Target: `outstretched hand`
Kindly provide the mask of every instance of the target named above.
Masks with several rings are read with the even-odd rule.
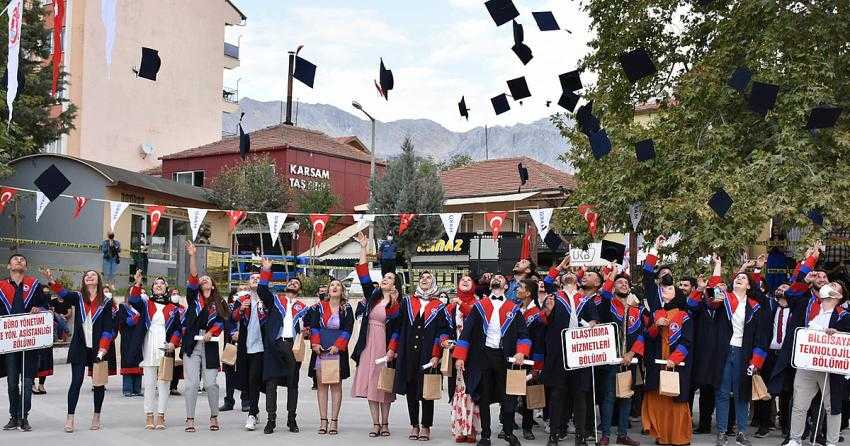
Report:
[[[53,277],[52,272],[49,268],[42,266],[39,270],[41,275],[47,279],[48,283],[49,284],[54,282],[54,278]]]
[[[190,257],[194,257],[196,254],[197,249],[195,245],[191,242],[186,240],[185,244],[185,248],[187,253]]]
[[[271,270],[273,264],[271,260],[267,258],[263,258],[261,261],[261,266],[263,270]]]
[[[368,245],[368,237],[363,234],[363,232],[359,232],[354,238],[360,245],[362,248],[366,248]]]

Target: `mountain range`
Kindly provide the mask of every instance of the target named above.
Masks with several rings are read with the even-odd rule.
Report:
[[[426,119],[407,119],[376,123],[376,153],[381,157],[388,157],[400,152],[401,144],[406,136],[412,137],[418,153],[439,160],[445,160],[456,154],[468,154],[477,160],[524,156],[530,157],[561,170],[571,171],[571,167],[557,158],[570,149],[569,143],[547,117],[528,124],[521,123],[510,126],[488,127],[487,132],[487,141],[485,154],[485,128],[477,127],[465,132],[453,132],[434,121]],[[371,123],[333,105],[298,103],[296,125],[320,131],[334,137],[355,135],[368,147],[371,142]],[[244,112],[243,127],[248,132],[279,124],[281,120],[282,101],[259,101],[244,97],[240,101],[240,110]],[[223,134],[236,135],[239,113],[223,113]]]

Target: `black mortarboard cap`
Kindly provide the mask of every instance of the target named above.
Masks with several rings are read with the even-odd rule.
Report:
[[[521,77],[507,81],[508,88],[513,99],[518,101],[531,96],[525,77]]]
[[[67,178],[53,163],[52,165],[42,172],[34,182],[35,186],[51,201],[55,200],[58,197],[69,187],[71,183]]]
[[[458,105],[460,115],[468,120],[469,116],[468,112],[469,110],[466,105],[464,96],[463,95]]]
[[[716,191],[708,202],[709,205],[714,212],[721,218],[725,218],[725,216],[731,207],[733,203],[732,199],[726,192],[722,187]]]
[[[553,252],[557,252],[560,248],[563,242],[562,238],[555,231],[549,230],[544,239],[546,246]]]
[[[563,91],[568,91],[573,92],[582,88],[583,86],[580,77],[580,73],[577,69],[569,72],[559,75],[559,78]]]
[[[818,226],[822,226],[824,221],[823,215],[822,215],[820,211],[816,209],[812,209],[807,213],[807,217],[816,225]]]
[[[592,114],[593,101],[591,101],[578,108],[576,112],[576,120],[578,123],[581,131],[589,137],[598,131],[601,127],[599,119]]]
[[[524,33],[522,25],[515,20],[513,22],[512,20],[513,36],[515,44],[520,43],[524,41]]]
[[[601,243],[601,258],[610,262],[621,264],[624,258],[625,252],[625,245],[623,244],[608,240],[603,239]]]
[[[655,74],[657,70],[652,60],[647,52],[644,48],[639,48],[632,51],[619,55],[619,60],[628,80],[633,84],[643,78]]]
[[[589,138],[592,153],[595,159],[599,160],[605,156],[610,152],[612,145],[610,140],[607,135],[607,132],[603,129],[600,130],[590,135]]]
[[[494,110],[497,115],[504,113],[510,110],[510,106],[506,95],[504,93],[490,99],[493,106]]]
[[[241,158],[244,160],[250,150],[250,135],[244,132],[242,121],[244,117],[244,111],[240,117],[238,126],[239,136],[239,146]]]
[[[486,8],[497,26],[500,26],[514,19],[519,16],[519,13],[515,6],[511,0],[489,0],[485,2]]]
[[[161,66],[161,60],[158,54],[158,51],[147,47],[142,47],[141,63],[136,76],[155,81],[156,81],[158,72]]]
[[[560,29],[560,28],[555,18],[553,13],[550,11],[541,11],[537,12],[531,12],[538,26],[541,31],[555,31]]]
[[[386,68],[381,57],[380,63],[379,76],[379,87],[381,93],[387,101],[388,99],[388,92],[394,88],[394,80],[393,76],[392,71]]]
[[[749,84],[751,80],[752,76],[752,72],[746,67],[741,66],[737,68],[733,73],[727,82],[727,84],[734,89],[739,92],[744,92]]]
[[[562,107],[571,112],[574,112],[580,97],[572,91],[564,91],[558,101],[558,105]]]
[[[762,116],[766,115],[768,111],[772,109],[775,105],[779,88],[779,85],[770,84],[759,82],[753,82],[748,103],[750,110]]]
[[[805,128],[811,130],[815,129],[830,128],[834,127],[842,112],[842,108],[829,106],[819,106],[812,109],[809,115],[807,123]]]
[[[528,169],[520,163],[518,163],[517,167],[521,185],[525,185],[529,179],[529,176]]]
[[[295,56],[295,64],[293,77],[312,89],[313,89],[316,70],[316,65],[298,56]]]
[[[513,51],[518,57],[524,65],[528,64],[532,60],[533,56],[531,49],[526,45],[521,42],[515,44],[512,48]]]
[[[635,146],[636,152],[636,157],[639,162],[650,160],[655,157],[655,149],[654,142],[651,138],[637,142]]]

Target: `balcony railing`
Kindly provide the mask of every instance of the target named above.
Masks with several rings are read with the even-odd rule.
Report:
[[[232,103],[238,103],[238,97],[237,90],[233,89],[224,88],[223,91],[223,98],[225,102]]]
[[[236,45],[230,43],[224,42],[224,56],[230,57],[234,59],[239,60],[239,55],[240,47]]]

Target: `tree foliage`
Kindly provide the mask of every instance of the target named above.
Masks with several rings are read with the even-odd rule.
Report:
[[[265,211],[266,212],[285,212],[289,204],[289,184],[275,172],[273,159],[266,155],[251,155],[246,160],[242,160],[233,165],[227,166],[215,177],[210,185],[210,199],[219,209]],[[253,219],[261,224],[267,221],[264,215],[251,215]]]
[[[579,188],[571,198],[572,204],[592,203],[599,213],[600,227],[616,231],[631,230],[628,213],[630,203],[642,202],[643,218],[639,230],[648,232],[646,240],[654,239],[655,234],[682,233],[675,250],[681,262],[689,262],[708,253],[736,254],[753,244],[772,217],[808,229],[809,238],[817,237],[825,228],[815,228],[805,214],[812,209],[821,210],[829,227],[850,227],[847,198],[850,185],[850,2],[732,1],[717,0],[700,7],[699,2],[664,0],[585,0],[582,6],[592,19],[591,53],[580,62],[580,70],[598,74],[597,82],[585,92],[614,146],[603,160],[593,160],[586,136],[573,127],[570,117],[560,113],[551,118],[574,148],[562,158],[576,167]],[[725,84],[737,66],[747,66],[753,73],[753,81],[780,85],[776,107],[763,117],[749,110],[746,97]],[[617,59],[621,53],[644,47],[654,60],[659,73],[630,85]],[[811,108],[825,103],[845,108],[836,128],[811,132],[803,129]],[[714,191],[722,186],[735,201],[725,218],[718,217],[707,204]],[[648,124],[634,122],[634,105],[657,99],[661,109]],[[556,225],[586,235],[586,224],[576,211],[558,213]],[[640,163],[636,161],[634,143],[649,137],[655,141],[656,159]]]
[[[294,206],[298,213],[309,214],[314,213],[321,214],[328,213],[340,203],[339,197],[333,192],[330,182],[325,181],[316,181],[310,188],[293,193]],[[297,218],[302,227],[310,228],[309,218],[305,216]],[[329,226],[334,225],[338,217],[332,217],[329,221]]]
[[[372,197],[369,206],[371,213],[413,213],[420,214],[441,212],[444,198],[444,193],[438,170],[434,168],[434,163],[415,154],[412,140],[408,138],[403,142],[401,154],[389,160],[385,174],[371,181]],[[416,253],[416,249],[420,244],[432,241],[441,235],[444,230],[439,216],[417,216],[410,227],[400,236],[396,238],[399,249],[405,253],[405,257],[409,259]],[[378,218],[375,224],[377,234],[382,235],[390,233],[398,234],[399,218]]]
[[[473,163],[473,159],[470,154],[462,153],[456,153],[447,160],[436,163],[440,171],[445,171],[467,166]]]
[[[14,103],[11,125],[7,127],[8,111],[6,104],[6,81],[4,75],[0,88],[3,98],[0,102],[0,117],[3,123],[0,133],[0,176],[9,173],[5,166],[11,160],[39,152],[49,144],[57,140],[73,128],[72,122],[76,113],[76,107],[72,104],[68,104],[67,108],[56,116],[52,111],[53,107],[70,102],[57,91],[57,98],[51,97],[52,77],[52,64],[44,62],[50,60],[51,52],[51,30],[44,27],[44,14],[40,2],[24,1],[24,5],[19,62],[19,85],[16,99]],[[6,67],[9,52],[6,38],[0,48],[0,66]],[[0,16],[0,29],[7,30],[9,13]],[[61,72],[57,90],[61,90],[66,86],[66,73]]]

